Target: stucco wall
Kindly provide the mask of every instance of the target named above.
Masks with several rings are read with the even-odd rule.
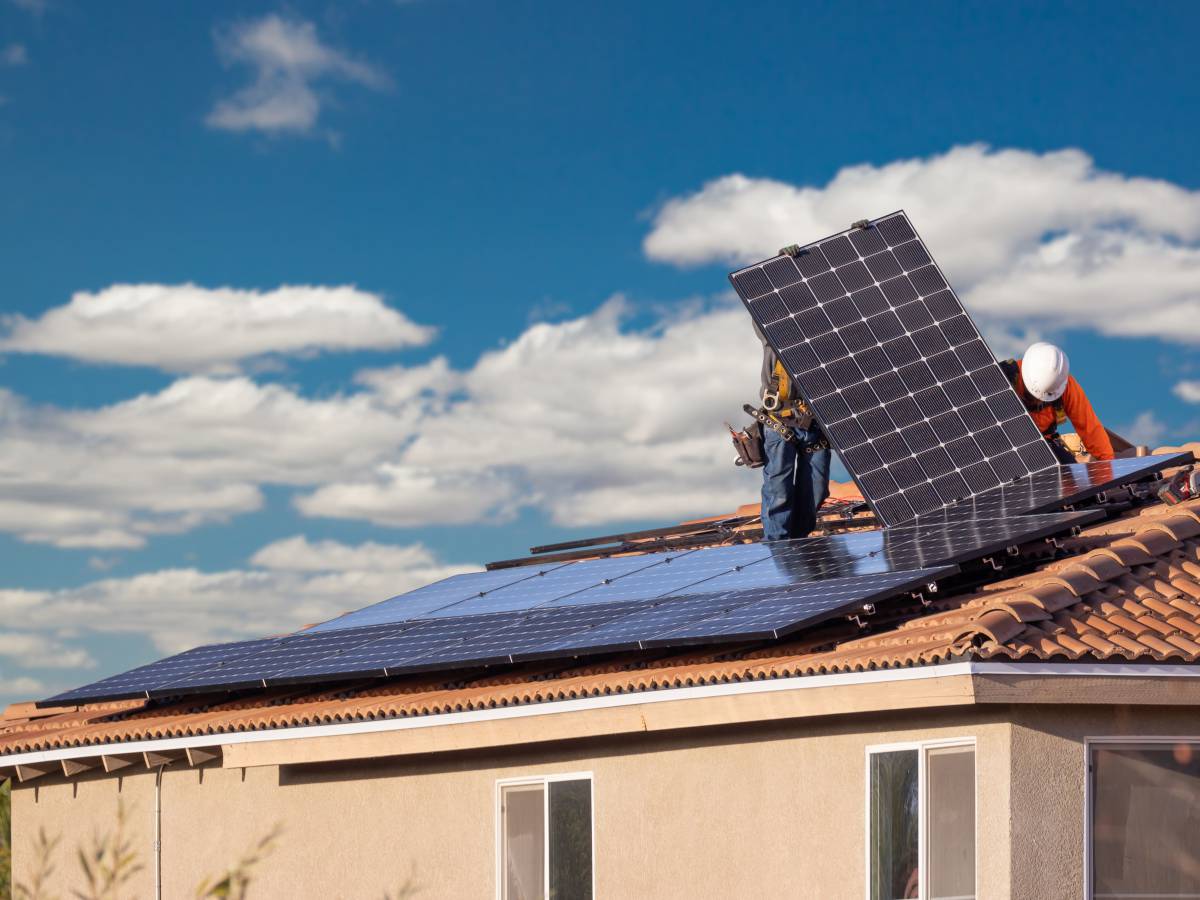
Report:
[[[870,744],[972,735],[978,742],[980,896],[1009,898],[1009,727],[999,710],[970,709],[872,718],[871,731],[849,718],[563,743],[503,752],[476,751],[386,763],[166,771],[163,780],[163,896],[190,897],[197,882],[229,865],[276,823],[285,829],[278,847],[260,868],[252,897],[380,897],[411,879],[421,898],[490,898],[495,892],[495,781],[500,778],[579,771],[594,773],[596,896],[605,898],[862,897],[864,893],[864,750]],[[63,837],[54,892],[64,893],[77,875],[72,846],[94,829],[110,827],[118,796],[132,809],[134,843],[146,866],[130,894],[153,897],[152,839],[154,775],[146,772],[124,778],[102,777],[61,784],[42,780],[14,791],[17,879],[31,876],[30,837],[40,828]]]
[[[1013,713],[1011,803],[1014,827],[1011,863],[1012,897],[1078,898],[1084,896],[1085,789],[1086,777],[1084,739],[1114,736],[1200,736],[1200,722],[1193,708],[1067,706],[1053,707],[1018,707]]]

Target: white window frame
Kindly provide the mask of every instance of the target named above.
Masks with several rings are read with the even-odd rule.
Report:
[[[507,787],[537,785],[543,786],[543,820],[544,826],[543,867],[543,895],[549,897],[550,856],[549,847],[551,826],[550,813],[550,791],[549,786],[552,782],[587,780],[589,785],[592,897],[596,898],[596,860],[595,797],[593,772],[586,771],[560,774],[523,776],[496,780],[495,788],[495,900],[501,900],[503,893],[504,863],[503,854],[503,789]]]
[[[1175,735],[1105,735],[1101,736],[1085,736],[1083,743],[1083,771],[1085,776],[1083,822],[1083,857],[1084,865],[1083,894],[1084,900],[1093,900],[1093,846],[1092,837],[1093,811],[1095,796],[1094,774],[1092,770],[1092,749],[1096,746],[1119,746],[1136,747],[1146,745],[1188,743],[1200,746],[1200,735],[1185,736]]]
[[[974,867],[975,875],[975,896],[979,897],[979,777],[977,738],[970,736],[931,740],[869,745],[865,749],[864,782],[864,898],[871,900],[872,863],[871,828],[871,757],[876,754],[900,751],[917,751],[918,767],[918,840],[919,900],[927,900],[929,870],[927,856],[928,843],[927,784],[926,762],[929,750],[964,748],[971,748],[974,758],[973,770],[975,851]]]

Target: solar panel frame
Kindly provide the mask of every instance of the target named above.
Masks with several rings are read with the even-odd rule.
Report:
[[[897,525],[992,489],[1015,477],[1052,468],[1056,460],[943,273],[903,210],[805,246],[796,257],[778,256],[730,274],[730,280],[760,330],[784,364],[824,431],[883,525]],[[915,460],[923,477],[915,483],[911,464],[902,466],[902,479],[891,470],[906,459]],[[942,417],[956,407],[967,407],[968,425]],[[876,469],[871,454],[850,452],[869,445],[883,460]],[[958,478],[945,478],[944,459],[948,453]],[[870,284],[860,283],[859,262],[871,276]],[[937,373],[925,358],[950,353],[939,358]],[[848,301],[860,315],[857,320],[843,308]],[[849,284],[840,280],[843,269],[853,270]],[[987,431],[980,443],[971,433]]]

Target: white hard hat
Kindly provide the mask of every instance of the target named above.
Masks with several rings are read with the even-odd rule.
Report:
[[[1031,345],[1023,356],[1021,372],[1023,383],[1031,395],[1044,402],[1052,402],[1058,400],[1066,390],[1069,374],[1069,362],[1065,353],[1057,346],[1044,342],[1038,342]]]

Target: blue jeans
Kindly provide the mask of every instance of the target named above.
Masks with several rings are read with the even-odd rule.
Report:
[[[797,429],[799,443],[786,441],[772,429],[763,429],[766,461],[763,469],[762,510],[763,540],[806,537],[815,528],[817,511],[828,496],[831,452],[828,448],[809,453],[804,448],[821,439],[819,429]]]

